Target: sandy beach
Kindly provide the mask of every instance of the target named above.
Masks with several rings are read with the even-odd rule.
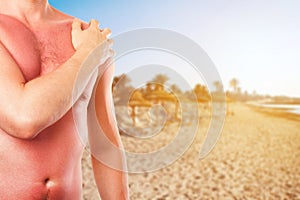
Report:
[[[300,199],[300,124],[298,119],[264,113],[242,104],[232,104],[231,109],[234,113],[234,115],[227,116],[221,136],[214,150],[203,160],[199,160],[199,151],[210,122],[210,115],[204,112],[202,114],[197,135],[193,143],[185,154],[172,164],[154,172],[138,174],[129,174],[129,181],[130,195],[132,200],[150,200],[154,199],[161,200],[172,200],[177,199],[181,200],[218,199]],[[172,141],[173,133],[177,131],[178,125],[171,123],[162,130],[160,134],[150,139],[139,140],[132,137],[121,136],[126,150],[132,152],[149,152],[158,149]],[[100,199],[93,180],[93,176],[87,152],[86,152],[83,159],[83,177],[84,199],[89,200],[96,200]],[[144,162],[154,162],[150,160]]]

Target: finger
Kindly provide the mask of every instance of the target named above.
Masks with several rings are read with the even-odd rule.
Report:
[[[72,26],[72,30],[82,30],[81,27],[81,21],[80,20],[76,18],[76,19],[73,20]]]
[[[97,20],[93,19],[90,21],[90,27],[97,29],[99,29],[99,22]]]
[[[115,55],[115,51],[112,49],[110,49],[109,52],[109,57],[113,57]]]
[[[109,46],[113,46],[114,42],[112,39],[107,39],[108,44]]]
[[[102,30],[102,34],[104,34],[104,36],[108,38],[111,34],[111,30],[108,28],[106,28]]]

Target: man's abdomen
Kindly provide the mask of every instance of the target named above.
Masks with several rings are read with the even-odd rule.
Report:
[[[0,200],[9,200],[28,200],[38,200],[49,199],[47,200],[81,199],[81,159],[83,148],[84,147],[80,140],[75,127],[71,110],[67,115],[55,124],[42,132],[34,140],[22,140],[14,138],[1,131],[0,132]]]

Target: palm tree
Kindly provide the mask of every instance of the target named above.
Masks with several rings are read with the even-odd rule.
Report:
[[[220,81],[217,81],[213,82],[213,83],[215,87],[215,92],[222,92],[223,90],[223,86],[221,82]]]
[[[231,78],[229,85],[230,83],[230,86],[236,94],[237,92],[237,91],[239,83],[238,79],[234,78],[232,80]]]
[[[118,87],[128,87],[131,81],[131,79],[125,74],[123,74],[119,76],[115,76],[113,80],[112,86],[112,90],[113,92],[115,88],[118,83]]]
[[[151,81],[154,86],[155,86],[155,90],[162,89],[160,90],[164,90],[164,86],[165,84],[169,79],[170,78],[166,75],[162,74],[158,74],[151,80],[153,81]]]
[[[114,79],[112,85],[113,96],[115,104],[118,105],[126,104],[129,102],[127,102],[129,97],[128,95],[132,92],[134,88],[130,85],[131,81],[131,80],[126,74],[122,74],[121,76],[114,77]]]
[[[170,87],[171,92],[177,95],[182,95],[182,91],[181,90],[176,84],[172,84]]]
[[[164,85],[166,81],[167,82],[169,79],[169,77],[167,75],[163,74],[157,74],[152,80],[152,82],[158,83]]]
[[[206,86],[200,84],[196,84],[193,90],[193,91],[197,98],[198,102],[205,102],[209,101],[209,94],[208,90]]]

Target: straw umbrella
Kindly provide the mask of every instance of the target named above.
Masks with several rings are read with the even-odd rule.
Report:
[[[131,111],[131,116],[134,126],[136,123],[136,107],[150,107],[153,105],[150,102],[145,99],[144,98],[142,94],[139,90],[136,90],[131,97],[129,101],[129,107],[130,105],[132,112]]]
[[[149,101],[151,101],[155,103],[162,104],[162,106],[164,102],[174,102],[176,106],[174,116],[175,114],[175,118],[177,118],[178,108],[178,101],[175,95],[169,93],[164,90],[162,86],[161,88],[159,84],[156,88],[155,86],[155,90],[150,91],[145,95],[145,99]]]

